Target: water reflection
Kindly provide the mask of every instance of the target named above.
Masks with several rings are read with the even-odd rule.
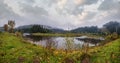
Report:
[[[30,41],[32,41],[35,44],[44,46],[44,47],[49,49],[49,48],[56,48],[56,49],[66,49],[69,50],[69,49],[74,49],[75,50],[76,49],[77,50],[77,49],[81,49],[84,44],[86,44],[86,42],[84,42],[83,40],[79,40],[77,38],[81,38],[81,37],[42,37],[42,36],[27,36],[27,38],[29,38]],[[88,46],[95,46],[97,44],[97,42],[96,43],[92,43],[92,42],[87,42]],[[82,37],[83,38],[83,37]]]

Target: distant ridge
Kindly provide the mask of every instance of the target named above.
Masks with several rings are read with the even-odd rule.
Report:
[[[26,25],[20,26],[16,28],[18,30],[29,29],[33,27],[35,25],[39,25],[46,29],[48,29],[52,31],[53,32],[57,33],[61,33],[65,31],[65,30],[58,28],[53,27],[45,25],[37,24],[32,24],[30,25]]]

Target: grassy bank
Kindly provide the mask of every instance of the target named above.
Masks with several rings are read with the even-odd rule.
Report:
[[[68,33],[64,34],[60,33],[32,33],[33,36],[46,36],[50,37],[48,36],[53,37],[59,37],[57,36],[62,37],[66,37],[67,36],[72,37],[77,36],[81,36],[81,34]]]
[[[91,57],[91,62],[94,63],[120,63],[120,39],[118,39],[114,41],[108,43],[103,46],[99,46],[92,49],[91,48],[89,52],[92,52]],[[94,53],[93,51],[94,49]]]
[[[75,37],[86,36],[96,38],[102,37],[100,35],[96,34],[92,34],[88,33],[90,34],[86,33],[87,34],[83,33],[62,33],[64,34],[60,33],[32,33],[33,36],[45,36],[50,37],[48,36],[53,37]]]
[[[58,62],[59,60],[59,56],[56,58],[56,56],[52,55],[53,54],[49,52],[51,51],[46,50],[43,48],[39,46],[37,46],[33,44],[31,44],[23,40],[22,38],[14,36],[13,34],[3,33],[4,34],[0,34],[0,44],[1,42],[0,47],[0,63],[16,63],[21,62],[30,63],[41,62],[46,63],[50,62],[54,63],[52,62],[56,63],[56,59],[57,61]]]
[[[20,62],[27,63],[63,63],[61,62],[65,63],[69,63],[71,62],[76,63],[80,63],[82,59],[86,58],[84,57],[83,56],[84,52],[83,51],[85,50],[75,51],[74,51],[66,53],[66,51],[60,50],[51,49],[51,50],[46,49],[40,46],[34,45],[36,44],[31,44],[27,42],[23,39],[20,37],[18,37],[12,34],[6,33],[0,33],[0,63],[22,63]],[[120,39],[117,39],[117,40],[110,42],[107,44],[103,46],[94,47],[89,49],[87,53],[90,57],[90,62],[93,63],[120,63],[119,61],[120,59]]]

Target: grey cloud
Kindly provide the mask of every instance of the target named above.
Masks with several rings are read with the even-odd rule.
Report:
[[[78,5],[74,3],[74,0],[67,0],[67,2],[63,8],[64,9],[60,9],[57,11],[61,14],[62,14],[66,15],[65,14],[77,15],[81,14],[84,10],[84,5],[89,5],[97,3],[99,0],[83,0],[83,2],[79,4]],[[65,13],[65,12],[66,12],[67,13]]]
[[[88,20],[88,21],[94,18],[96,14],[96,12],[87,12],[87,14],[85,18],[84,19],[84,20]]]
[[[114,10],[119,9],[120,11],[120,1],[114,0],[104,0],[102,4],[99,6],[98,10],[104,10],[102,11],[110,10]]]
[[[113,20],[120,21],[120,14],[118,10],[117,12],[108,13],[110,14],[108,15],[102,19],[106,20],[111,20],[115,21]]]
[[[72,14],[76,15],[81,14],[84,10],[84,8],[83,7],[76,6],[76,8],[74,10],[73,12],[72,10]]]
[[[72,10],[69,6],[69,8],[65,8],[66,12],[69,14],[76,15],[81,14],[84,10],[84,8],[79,6],[75,6],[75,8],[74,6]]]
[[[6,17],[12,15],[10,16],[15,15],[13,11],[12,12],[11,8],[9,8],[5,3],[4,5],[4,1],[0,0],[0,13],[1,17]]]
[[[41,0],[44,4],[48,6],[52,6],[52,5],[57,3],[59,0]]]
[[[78,5],[82,6],[81,5],[83,6],[84,5],[89,5],[97,3],[99,0],[78,0],[77,3],[78,1]],[[80,3],[79,4],[79,2],[80,2]]]
[[[93,4],[98,2],[98,0],[83,0],[85,1],[81,4],[84,5],[84,4],[87,5]]]
[[[10,7],[8,7],[8,5],[4,3],[4,0],[0,0],[0,26],[2,26],[6,23],[8,23],[6,22],[10,19],[14,19],[12,20],[19,18],[17,17],[21,17],[20,16],[14,13]]]
[[[120,2],[117,0],[104,0],[98,9],[98,12],[97,12],[93,12],[95,11],[93,10],[90,11],[89,10],[91,7],[86,10],[88,10],[87,15],[84,16],[86,17],[82,16],[79,17],[83,17],[85,18],[83,20],[79,20],[78,15],[82,15],[83,12],[86,12],[84,6],[88,5],[97,4],[98,1],[101,1],[99,0],[82,0],[84,1],[80,4],[75,4],[73,1],[75,0],[67,0],[67,1],[63,6],[63,8],[58,8],[57,4],[59,1],[60,0],[18,0],[15,1],[15,0],[10,0],[16,2],[17,1],[17,3],[18,4],[14,4],[10,7],[6,4],[10,4],[9,3],[5,4],[3,1],[5,0],[0,0],[0,26],[7,22],[8,19],[12,19],[16,21],[16,26],[30,24],[37,24],[50,25],[50,26],[62,28],[67,29],[68,27],[73,28],[81,26],[93,25],[97,24],[95,25],[101,25],[111,20],[118,20],[119,22],[120,18],[119,19],[120,15]],[[103,16],[96,17],[96,15],[102,15],[99,12],[100,11],[101,12],[109,12],[109,15],[108,15],[104,17],[105,16],[101,17]],[[21,10],[16,12],[16,13],[23,12],[23,15],[19,16],[19,15],[14,13],[15,9],[22,9]],[[17,6],[17,8],[14,7],[15,5],[19,4],[19,6]],[[75,23],[76,21],[81,21],[79,22],[78,23],[78,24]],[[97,21],[92,21],[92,19],[95,20]],[[38,1],[41,3],[37,3],[37,1]],[[13,6],[14,8],[14,12],[13,10]],[[101,20],[98,19],[100,18]]]
[[[76,5],[73,0],[67,0],[67,2],[63,7],[63,9],[61,9],[57,8],[58,13],[65,15],[67,14],[72,15],[76,15],[80,14],[84,11],[84,7],[79,5]]]
[[[71,12],[75,15],[81,14],[84,10],[84,5],[89,5],[97,3],[99,0],[82,0],[84,1],[80,4],[75,6],[75,9]]]
[[[28,3],[35,3],[35,0],[23,0],[26,1]]]
[[[104,12],[108,12],[110,14],[108,15],[102,19],[115,20],[120,20],[120,1],[118,0],[104,0],[102,4],[99,6],[98,10]]]
[[[28,15],[35,16],[39,16],[48,15],[48,13],[44,8],[36,6],[34,7],[31,6],[26,4],[20,4],[21,7],[22,5],[22,10],[21,11],[28,14]]]

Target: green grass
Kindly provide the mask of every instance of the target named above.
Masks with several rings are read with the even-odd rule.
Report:
[[[111,42],[103,46],[101,46],[93,48],[94,52],[92,52],[91,57],[91,62],[94,63],[120,63],[120,39],[118,39],[116,40]]]
[[[21,63],[19,62],[28,63],[38,63],[36,62],[43,63],[60,63],[64,62],[65,63],[65,61],[67,62],[72,61],[76,63],[80,63],[81,59],[81,55],[83,54],[82,50],[69,52],[66,54],[67,53],[63,50],[57,50],[53,49],[49,50],[44,48],[40,46],[38,46],[34,44],[30,44],[30,43],[25,41],[23,38],[15,36],[14,34],[4,33],[0,33],[0,63]],[[117,40],[110,42],[107,44],[103,46],[99,46],[91,48],[89,50],[87,54],[91,55],[90,56],[90,59],[91,63],[108,63],[106,62],[111,63],[120,63],[120,39],[117,39]],[[110,55],[113,54],[113,56]]]
[[[59,61],[58,60],[59,57],[56,58],[53,54],[52,56],[52,53],[51,53],[47,50],[41,47],[42,46],[37,46],[33,44],[31,44],[23,40],[22,38],[14,36],[13,34],[3,33],[1,34],[0,35],[0,44],[1,42],[0,47],[0,63],[15,63],[19,62],[32,63],[36,61],[36,62],[40,62],[47,63],[47,61],[50,61],[55,63],[55,60]],[[53,60],[54,58],[54,62]]]

